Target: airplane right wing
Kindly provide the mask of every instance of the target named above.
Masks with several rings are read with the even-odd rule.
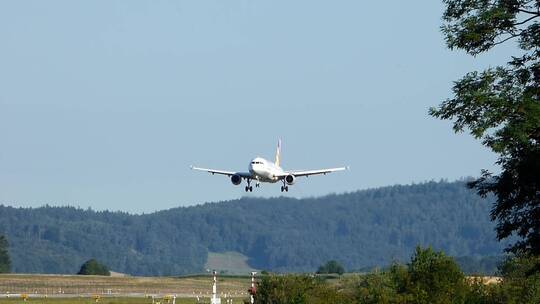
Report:
[[[303,176],[317,175],[320,174],[326,175],[326,174],[338,171],[348,170],[350,168],[346,167],[340,167],[338,168],[332,168],[316,170],[292,171],[287,171],[286,174],[291,174],[298,177]]]
[[[193,170],[203,171],[213,174],[211,175],[217,174],[229,176],[229,177],[233,175],[237,175],[243,178],[252,178],[252,174],[247,172],[237,172],[218,170],[212,169],[202,168],[191,166],[192,171]]]

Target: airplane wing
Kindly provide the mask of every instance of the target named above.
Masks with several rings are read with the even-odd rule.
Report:
[[[211,175],[217,174],[224,175],[228,176],[237,175],[244,178],[252,178],[252,177],[251,173],[245,172],[234,172],[230,171],[216,170],[212,169],[202,168],[191,166],[192,171],[193,170],[203,171],[213,174]]]
[[[283,176],[279,176],[279,177],[283,177],[289,174],[291,174],[297,177],[304,176],[316,175],[321,174],[326,175],[326,174],[338,171],[348,170],[350,168],[346,167],[341,167],[337,168],[333,168],[314,170],[296,170],[284,172],[287,174]]]

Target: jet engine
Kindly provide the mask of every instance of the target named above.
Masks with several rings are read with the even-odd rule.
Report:
[[[286,184],[287,183],[289,185],[293,185],[295,181],[295,179],[296,179],[294,175],[290,174],[285,177]]]
[[[237,185],[239,185],[242,181],[242,180],[241,176],[240,176],[236,174],[235,174],[231,176],[231,180],[232,184]]]

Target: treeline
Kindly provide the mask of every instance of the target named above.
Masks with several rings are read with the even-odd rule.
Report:
[[[119,212],[85,210],[71,207],[16,208],[0,206],[0,234],[4,234],[9,238],[13,272],[76,273],[83,262],[93,257],[116,271],[137,275],[175,275],[202,271],[209,251],[215,252],[236,251],[248,256],[250,267],[272,271],[314,271],[325,262],[331,260],[339,261],[348,271],[388,265],[393,261],[406,261],[418,244],[444,251],[452,256],[477,258],[500,255],[505,244],[497,243],[489,215],[492,199],[482,199],[466,188],[464,182],[430,182],[414,185],[385,187],[317,198],[295,199],[283,197],[269,199],[251,198],[172,209],[144,215],[135,215]]]
[[[0,273],[9,273],[11,269],[11,262],[10,257],[8,251],[8,242],[4,235],[0,235]]]
[[[466,277],[452,258],[428,248],[417,247],[409,263],[405,264],[396,263],[384,271],[375,271],[367,274],[342,277],[336,282],[329,282],[320,277],[309,275],[275,275],[263,276],[258,284],[254,302],[264,304],[308,303],[312,304],[321,303],[359,303],[372,304],[387,303],[435,304],[452,303],[485,304],[503,304],[512,303],[535,304],[540,303],[540,273],[537,268],[540,262],[539,257],[508,257],[500,267],[501,280],[494,282],[487,282],[484,278]]]

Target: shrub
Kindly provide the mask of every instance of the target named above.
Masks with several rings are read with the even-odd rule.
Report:
[[[80,275],[97,275],[110,276],[110,272],[107,266],[98,262],[98,261],[94,259],[89,259],[91,260],[86,261],[81,267],[79,272],[77,273]]]

